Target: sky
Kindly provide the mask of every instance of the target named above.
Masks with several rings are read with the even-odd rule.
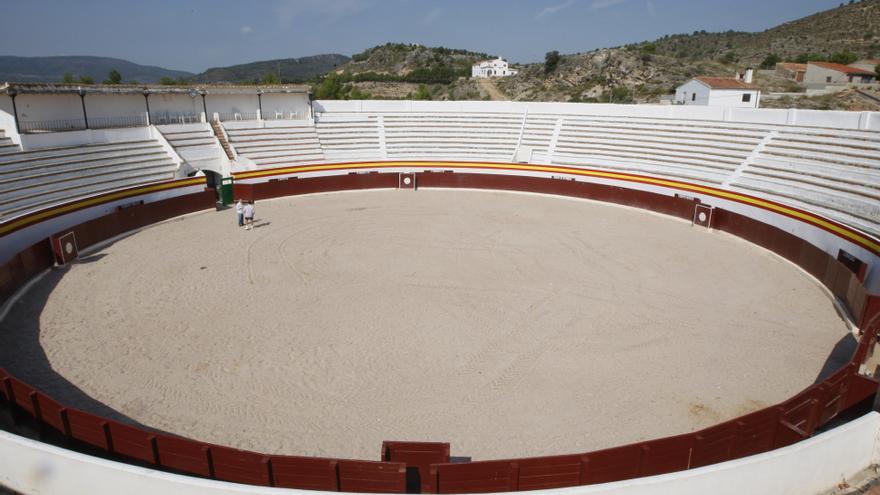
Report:
[[[351,55],[385,42],[399,42],[467,49],[502,56],[515,63],[542,62],[545,53],[554,49],[567,54],[655,39],[666,34],[729,30],[758,31],[839,5],[839,0],[473,0],[136,0],[0,0],[0,55],[35,56],[66,55],[91,55],[121,58],[137,63],[199,73],[208,68],[279,58],[293,58],[324,53]]]

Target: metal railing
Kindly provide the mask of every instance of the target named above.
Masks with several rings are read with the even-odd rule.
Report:
[[[162,113],[151,113],[150,116],[151,123],[155,125],[176,124],[181,124],[202,123],[202,113],[195,114],[191,113],[178,113],[164,112]]]
[[[56,119],[54,120],[32,121],[19,121],[19,128],[22,133],[32,133],[82,130],[87,129],[85,119]]]
[[[258,120],[258,115],[256,111],[254,112],[218,112],[217,114],[221,122],[229,121],[252,120]]]
[[[144,127],[148,125],[147,116],[144,114],[140,115],[136,115],[111,117],[97,117],[88,119],[88,127],[94,129],[118,128],[131,127]]]
[[[277,112],[265,112],[262,116],[264,120],[303,120],[307,118],[307,112],[303,111],[286,111],[282,112],[281,111]]]

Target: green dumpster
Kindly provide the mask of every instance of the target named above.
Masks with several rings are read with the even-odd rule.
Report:
[[[220,194],[220,198],[223,205],[229,205],[234,202],[233,191],[233,177],[226,177],[221,179]]]

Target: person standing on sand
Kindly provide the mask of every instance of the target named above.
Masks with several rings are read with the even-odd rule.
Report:
[[[253,226],[254,210],[254,204],[253,200],[249,200],[247,205],[245,205],[243,210],[244,214],[245,230],[252,230]]]
[[[235,207],[237,215],[238,225],[241,228],[244,224],[244,206],[243,199],[239,198],[237,201]]]

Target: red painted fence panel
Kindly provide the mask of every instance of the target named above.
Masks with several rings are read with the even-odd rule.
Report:
[[[432,479],[436,474],[437,486],[437,493],[484,493],[513,491],[517,490],[518,468],[516,462],[504,461],[481,461],[477,462],[454,464],[436,464],[431,466]]]
[[[732,452],[732,458],[744,457],[768,451],[773,448],[776,432],[781,414],[777,408],[772,407],[751,413],[736,420],[740,428],[739,435]]]
[[[592,452],[586,454],[587,459],[586,474],[583,484],[596,484],[638,477],[639,463],[641,456],[641,445],[633,444]]]
[[[520,459],[515,462],[519,465],[518,490],[532,490],[576,486],[582,484],[587,462],[586,456],[579,454]]]
[[[338,491],[337,461],[332,459],[289,456],[271,456],[270,460],[273,476],[273,486],[280,487],[330,491]]]
[[[36,398],[40,413],[40,419],[47,424],[61,433],[68,434],[66,423],[66,408],[62,405],[50,397],[37,391]]]
[[[732,458],[734,445],[738,442],[739,436],[741,429],[735,420],[723,423],[700,431],[695,434],[695,443],[691,463],[691,467],[699,467],[729,460]]]
[[[380,493],[406,493],[406,466],[402,463],[378,462],[346,460],[339,460],[338,465],[340,491],[350,491]]]
[[[37,417],[35,406],[35,399],[36,391],[29,385],[13,377],[8,380],[10,381],[12,394],[15,404],[35,418]]]
[[[407,465],[407,469],[414,468],[418,470],[422,493],[431,493],[430,491],[435,484],[430,482],[430,464],[448,463],[450,458],[450,443],[436,442],[416,442],[394,441],[383,441],[381,456],[383,461],[390,462],[402,462]]]
[[[214,477],[219,480],[256,485],[267,486],[271,485],[268,457],[263,454],[226,447],[211,445],[210,450],[214,471]]]
[[[183,438],[161,435],[157,435],[156,441],[159,458],[159,465],[172,470],[207,477],[212,475],[208,446],[203,443]]]
[[[690,434],[658,439],[641,444],[642,452],[639,471],[639,476],[649,476],[685,470],[689,467],[694,441],[694,435]]]
[[[105,450],[110,450],[109,437],[107,429],[107,420],[98,416],[75,409],[67,409],[67,415],[71,436],[75,439]]]
[[[127,457],[152,464],[156,463],[154,447],[155,435],[140,428],[112,421],[108,421],[113,450],[114,452]]]

